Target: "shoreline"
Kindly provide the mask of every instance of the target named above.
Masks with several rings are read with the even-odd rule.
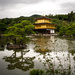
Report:
[[[31,36],[58,36],[58,34],[31,34]]]

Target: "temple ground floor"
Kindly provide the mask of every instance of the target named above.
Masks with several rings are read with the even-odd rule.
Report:
[[[55,32],[55,30],[53,29],[35,29],[34,31],[37,33],[48,34],[54,34]]]

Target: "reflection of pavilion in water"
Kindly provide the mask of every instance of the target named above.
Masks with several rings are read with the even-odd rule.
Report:
[[[44,37],[43,35],[42,39],[40,36],[39,38],[35,37],[35,39],[38,39],[34,41],[36,46],[35,45],[35,50],[38,51],[49,51],[53,49],[54,49],[54,43],[55,41],[54,36]]]
[[[14,53],[9,57],[7,57],[7,56],[3,58],[5,61],[11,63],[9,64],[8,65],[7,69],[12,70],[16,68],[26,71],[29,70],[29,69],[34,67],[34,64],[33,59],[36,57],[24,57],[24,55],[28,52],[30,51],[19,50],[21,51],[19,51],[21,55],[19,56],[17,56],[17,50],[14,50]]]
[[[35,37],[35,40],[32,41],[34,41],[36,46],[35,45],[35,50],[39,49],[40,50],[45,50],[46,49],[54,51],[54,50],[57,51],[61,51],[59,52],[66,51],[64,52],[71,50],[75,50],[75,41],[69,40],[66,39],[53,36],[46,36],[48,37],[44,36],[46,37],[43,36],[41,37],[37,37],[39,38]]]

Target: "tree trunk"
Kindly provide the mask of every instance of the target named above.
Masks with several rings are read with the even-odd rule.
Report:
[[[15,44],[16,44],[16,38],[13,39]]]

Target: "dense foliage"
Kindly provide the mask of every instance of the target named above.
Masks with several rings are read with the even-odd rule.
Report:
[[[64,35],[73,36],[74,35],[75,37],[75,14],[72,10],[71,13],[69,13],[65,15],[56,15],[54,16],[50,14],[49,15],[45,15],[50,18],[53,18],[52,23],[55,24],[56,24],[56,30],[54,30],[58,33],[60,34],[58,35]]]
[[[14,25],[7,28],[7,34],[6,32],[5,36],[10,37],[13,41],[14,39],[15,44],[21,44],[22,45],[24,41],[25,39],[26,41],[26,35],[33,33],[34,33],[33,28],[34,30],[34,26],[30,21],[26,20],[22,20],[24,21],[21,21],[21,23],[14,24]],[[17,42],[18,41],[20,42]]]
[[[44,71],[42,70],[36,69],[34,69],[30,71],[30,75],[46,75]]]

